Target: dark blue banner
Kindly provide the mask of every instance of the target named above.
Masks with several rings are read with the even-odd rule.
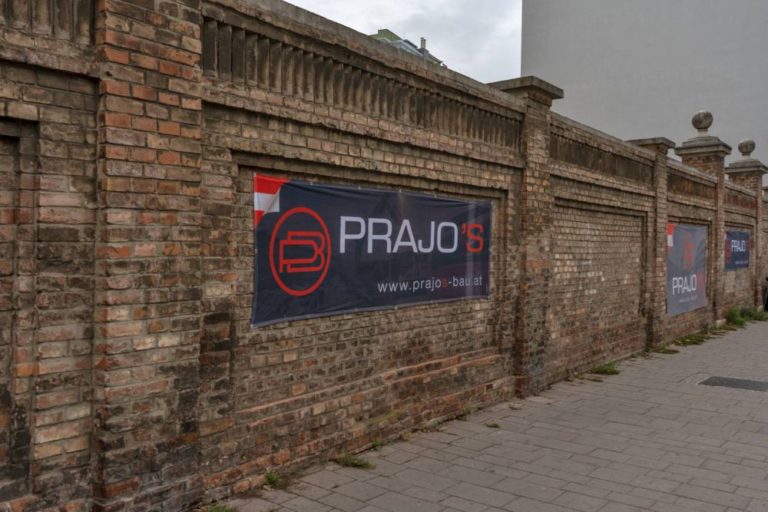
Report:
[[[732,230],[727,230],[725,242],[725,270],[729,271],[741,269],[749,268],[750,260],[751,236],[749,232]]]
[[[703,307],[708,304],[707,287],[707,236],[708,230],[706,226],[700,226],[669,223],[667,229],[667,313],[671,316],[677,315]]]
[[[255,283],[252,325],[263,325],[280,321],[347,312],[379,309],[403,305],[488,296],[491,229],[491,204],[486,201],[470,202],[407,192],[322,185],[257,175],[254,179]]]

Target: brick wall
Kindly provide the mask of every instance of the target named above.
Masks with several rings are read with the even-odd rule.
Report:
[[[670,166],[668,181],[668,222],[706,226],[708,230],[707,272],[708,294],[711,305],[716,293],[714,278],[716,266],[713,256],[716,249],[714,241],[716,207],[717,181],[710,175],[691,168],[675,164]],[[698,331],[715,323],[715,315],[711,306],[678,315],[673,318],[666,318],[666,327],[663,339],[669,341],[689,333]]]
[[[9,502],[32,503],[41,508],[69,502],[73,508],[90,506],[92,393],[91,372],[95,217],[95,170],[96,84],[88,78],[19,64],[4,63],[0,68],[0,102],[5,117],[0,117],[3,156],[0,162],[0,196],[2,200],[3,279],[2,320],[3,396],[1,410],[11,413],[1,421],[8,429],[4,440],[0,498]]]
[[[632,216],[622,212],[585,209],[582,205],[559,204],[555,207],[553,264],[554,268],[551,312],[553,325],[547,362],[552,381],[567,376],[569,372],[582,372],[609,357],[619,357],[640,351],[644,348],[646,340],[644,319],[642,314],[644,285],[644,218],[638,215]]]
[[[0,510],[188,510],[203,502],[259,487],[266,469],[288,471],[461,413],[466,407],[492,403],[516,393],[532,394],[558,379],[719,322],[728,307],[755,305],[755,288],[768,270],[768,210],[757,196],[755,174],[724,181],[722,153],[686,155],[684,165],[658,152],[623,142],[549,111],[559,90],[534,78],[486,85],[405,55],[392,47],[276,0],[141,1],[131,0],[30,2],[15,0],[0,9],[0,317]],[[254,274],[252,177],[254,172],[331,184],[392,188],[489,201],[493,204],[491,297],[295,321],[257,328],[249,326]],[[709,305],[671,318],[666,307],[666,222],[701,224],[709,227]],[[760,233],[750,269],[723,273],[721,238],[726,227]]]

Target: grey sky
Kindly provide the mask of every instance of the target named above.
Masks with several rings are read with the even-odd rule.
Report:
[[[375,33],[379,28],[387,28],[418,45],[420,36],[427,38],[428,49],[437,57],[444,61],[448,67],[482,82],[501,80],[519,76],[520,70],[521,13],[521,0],[411,0],[396,2],[389,0],[287,0],[293,4],[367,34]]]

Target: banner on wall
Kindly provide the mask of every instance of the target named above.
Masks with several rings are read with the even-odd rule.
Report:
[[[671,316],[680,314],[703,307],[708,304],[707,289],[707,227],[701,226],[669,223],[667,229],[667,313]]]
[[[488,296],[492,205],[487,201],[465,201],[399,191],[323,185],[259,175],[254,176],[255,273],[252,325],[264,325],[280,321],[357,311],[388,308],[403,305]]]
[[[749,268],[750,260],[750,255],[751,235],[749,232],[733,230],[727,230],[725,242],[725,270],[730,271]]]

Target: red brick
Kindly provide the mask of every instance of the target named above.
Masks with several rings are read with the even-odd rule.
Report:
[[[108,46],[103,46],[103,53],[105,60],[122,64],[128,64],[130,56],[129,52],[116,49]]]
[[[163,134],[170,135],[179,135],[181,130],[179,123],[166,121],[160,121],[158,124],[158,131]]]
[[[100,83],[100,89],[103,94],[109,94],[121,96],[130,96],[130,85],[126,83],[112,80],[102,80]]]
[[[145,86],[139,85],[134,84],[131,88],[133,97],[136,98],[148,101],[153,101],[157,100],[158,96],[157,92],[154,88]]]

